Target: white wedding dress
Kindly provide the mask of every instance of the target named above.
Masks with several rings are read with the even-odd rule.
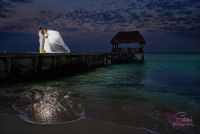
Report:
[[[71,52],[67,45],[64,42],[59,32],[57,31],[52,30],[48,30],[48,37],[46,34],[47,38],[45,37],[44,45],[44,49],[46,53],[69,53]]]

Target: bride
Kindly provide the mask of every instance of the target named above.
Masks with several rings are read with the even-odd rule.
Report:
[[[57,31],[51,30],[47,30],[47,28],[43,28],[41,32],[42,32],[44,41],[42,42],[44,43],[43,48],[43,52],[46,53],[69,53],[71,52],[67,45],[64,42],[59,32]]]

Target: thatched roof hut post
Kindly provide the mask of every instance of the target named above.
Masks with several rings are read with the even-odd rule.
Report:
[[[112,45],[112,52],[122,52],[123,49],[121,48],[119,48],[119,44],[126,43],[138,43],[139,45],[139,47],[137,48],[128,48],[128,52],[131,53],[144,53],[144,48],[145,40],[141,34],[140,35],[139,31],[129,31],[127,32],[119,32],[113,37],[111,41]]]

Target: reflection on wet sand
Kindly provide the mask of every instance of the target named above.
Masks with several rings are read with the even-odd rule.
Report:
[[[56,89],[49,87],[42,88],[38,89],[33,89],[25,91],[20,98],[16,102],[13,106],[14,109],[20,113],[20,117],[26,121],[31,122],[42,124],[49,124],[60,123],[75,120],[82,118],[83,118],[84,114],[81,105],[75,105],[72,100],[70,96],[70,92],[63,93],[63,90],[61,94],[58,89]]]

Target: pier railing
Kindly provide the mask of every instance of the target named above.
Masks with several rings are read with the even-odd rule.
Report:
[[[48,73],[48,72],[65,73],[69,73],[73,71],[83,70],[87,70],[90,68],[94,68],[99,67],[110,64],[125,63],[135,61],[141,59],[136,58],[134,54],[135,53],[124,53],[120,52],[118,53],[108,52],[105,52],[101,53],[73,53],[69,54],[63,53],[49,53],[45,54],[33,53],[0,53],[0,79],[6,79],[20,77],[31,77],[39,75],[43,73],[43,72]]]

